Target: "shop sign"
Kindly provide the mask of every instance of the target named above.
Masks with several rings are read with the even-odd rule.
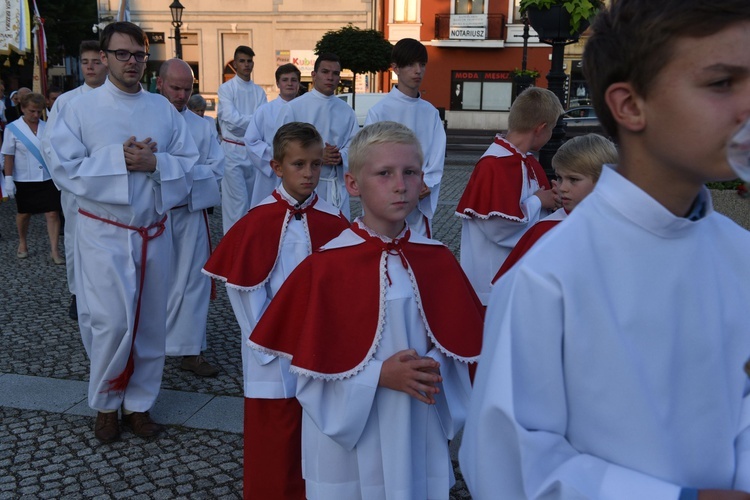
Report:
[[[450,17],[450,22],[449,39],[486,39],[487,27],[487,15],[483,14],[452,14]]]

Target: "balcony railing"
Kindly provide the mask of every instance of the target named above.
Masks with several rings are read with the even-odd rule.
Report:
[[[506,36],[506,16],[503,14],[487,14],[487,21],[486,40],[504,40]],[[451,14],[436,14],[435,19],[435,39],[440,40],[446,40],[451,39],[450,35],[451,21]]]

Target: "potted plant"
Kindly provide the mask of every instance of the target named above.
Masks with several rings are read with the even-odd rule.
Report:
[[[588,27],[590,22],[603,5],[603,0],[520,0],[520,13],[528,16],[529,22],[541,39],[576,39]]]
[[[535,70],[523,69],[515,68],[511,73],[513,84],[513,100],[525,89],[535,84],[535,80],[540,76],[539,72]]]

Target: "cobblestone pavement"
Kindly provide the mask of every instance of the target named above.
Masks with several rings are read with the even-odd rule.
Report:
[[[93,421],[91,416],[61,411],[24,409],[10,405],[0,405],[0,499],[30,498],[242,498],[242,438],[238,433],[169,424],[165,433],[156,440],[144,440],[124,431],[122,441],[101,446],[92,435]],[[0,388],[0,392],[13,393],[14,387],[2,386],[12,376],[36,377],[40,380],[69,381],[87,381],[88,361],[75,323],[66,317],[69,300],[64,266],[56,266],[50,260],[44,218],[40,215],[32,217],[29,238],[29,259],[16,259],[15,202],[0,203]],[[222,287],[218,287],[218,298],[211,304],[208,321],[208,347],[206,357],[221,367],[221,373],[214,379],[199,378],[180,370],[178,358],[167,358],[162,389],[236,398],[242,398],[242,379],[238,332],[228,299]],[[453,212],[480,152],[448,152],[438,211],[433,223],[436,238],[442,241],[457,255],[460,241],[460,225]],[[210,218],[214,244],[220,239],[221,212],[217,210]],[[451,498],[470,498],[457,469],[457,484],[451,492]],[[353,201],[353,214],[359,212],[358,202]]]

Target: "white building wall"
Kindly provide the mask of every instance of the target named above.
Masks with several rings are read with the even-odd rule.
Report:
[[[377,28],[373,13],[378,0],[180,0],[184,8],[182,34],[196,34],[198,46],[183,45],[183,58],[191,62],[197,62],[200,93],[209,99],[215,96],[219,85],[223,82],[223,70],[226,63],[232,60],[234,47],[244,40],[256,53],[253,80],[265,89],[270,99],[277,96],[274,74],[277,66],[277,51],[292,50],[312,50],[325,32],[339,29],[349,23],[363,29]],[[151,61],[155,63],[175,56],[174,34],[168,0],[157,3],[150,0],[129,0],[131,20],[147,32],[164,33],[165,43],[151,45]],[[98,0],[100,21],[109,22],[117,15],[120,0]],[[310,78],[309,72],[302,77]]]

